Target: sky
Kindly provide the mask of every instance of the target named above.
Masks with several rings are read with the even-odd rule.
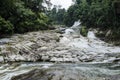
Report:
[[[68,9],[69,7],[70,5],[71,7],[72,1],[73,0],[51,0],[51,3],[54,5],[61,5],[62,7],[63,8]]]

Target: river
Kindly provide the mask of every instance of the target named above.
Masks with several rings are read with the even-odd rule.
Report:
[[[42,69],[43,72],[44,70],[45,74],[43,75],[47,77],[43,79],[42,79],[41,75],[33,76],[25,78],[20,76],[14,79],[12,79],[13,80],[47,80],[48,76],[47,74],[49,73],[49,75],[54,73],[53,80],[58,80],[60,79],[55,79],[55,77],[61,78],[62,75],[67,75],[63,77],[67,79],[61,79],[64,80],[70,80],[70,78],[73,78],[73,80],[80,80],[78,79],[83,80],[120,80],[120,65],[113,63],[79,63],[75,64],[71,63],[61,63],[57,64],[53,63],[34,62],[35,63],[28,62],[26,62],[22,63],[15,63],[11,65],[7,64],[1,65],[0,70],[0,80],[11,80],[11,78],[14,76],[17,76],[21,74],[27,73],[27,75],[31,75],[30,73],[32,73],[32,75],[34,75],[39,73],[35,73],[30,72],[30,71],[38,69],[38,71]],[[46,72],[48,69],[48,73]],[[39,78],[36,77],[40,76],[39,77]],[[51,73],[49,72],[52,71]],[[72,75],[71,77],[69,76]],[[51,78],[50,80],[52,80]],[[79,77],[80,76],[82,77]]]
[[[112,44],[109,44],[101,40],[95,36],[94,31],[89,31],[87,37],[84,37],[78,33],[80,33],[78,29],[79,25],[81,24],[79,22],[76,22],[72,27],[65,30],[65,33],[64,34],[62,34],[62,37],[61,36],[59,42],[50,41],[50,43],[48,43],[49,41],[47,41],[47,44],[43,42],[40,41],[41,43],[40,45],[42,45],[43,44],[45,47],[42,47],[40,46],[40,50],[42,49],[42,51],[40,51],[39,57],[40,56],[40,58],[37,56],[37,58],[35,57],[37,62],[31,62],[32,59],[34,61],[33,59],[34,57],[31,58],[31,57],[27,56],[26,55],[29,55],[28,51],[27,54],[25,55],[26,56],[22,55],[22,53],[16,53],[13,55],[12,51],[15,49],[13,47],[11,53],[4,58],[8,61],[11,60],[12,61],[16,60],[17,62],[8,62],[8,63],[0,64],[0,80],[120,80],[120,47],[114,46]],[[23,48],[23,45],[27,45],[27,51],[30,50],[31,51],[30,53],[34,51],[32,51],[35,48],[35,51],[39,46],[32,47],[32,50],[28,46],[32,44],[35,42],[36,43],[38,41],[34,42],[33,41],[29,43],[29,41],[26,42],[30,44],[20,43],[20,40],[15,38],[19,36],[20,39],[24,40],[24,42],[28,40],[28,37],[30,37],[29,39],[31,39],[30,35],[32,34],[32,40],[33,40],[34,35],[36,37],[34,38],[36,40],[36,39],[40,34],[38,34],[38,32],[35,32],[35,33],[28,33],[28,34],[24,35],[25,37],[22,37],[20,35],[15,35],[13,38],[10,39],[11,42],[11,44],[13,43],[16,46],[16,44],[20,43],[19,45],[21,44]],[[6,47],[6,43],[9,42],[9,38],[5,38],[5,42],[4,39],[0,40],[0,45],[1,49],[2,47]],[[42,36],[47,36],[47,38],[49,38],[47,35],[53,36],[53,34],[51,35],[48,33],[46,34],[46,32],[43,33],[46,34]],[[39,37],[39,40],[43,39],[46,40],[46,38],[42,38]],[[18,50],[20,48],[21,51],[21,46],[17,47]],[[26,49],[26,46],[24,46],[24,49]],[[26,51],[23,51],[24,53],[26,53]],[[38,55],[38,52],[35,54]],[[54,39],[50,37],[50,39]],[[50,52],[50,53],[47,53],[47,52]],[[50,48],[47,47],[49,46]],[[35,43],[34,45],[36,45]],[[55,45],[56,43],[57,45]],[[10,44],[9,46],[11,46]],[[61,45],[63,46],[61,47]],[[50,45],[47,45],[50,44]],[[42,54],[43,51],[43,54]],[[20,54],[20,55],[17,55]],[[18,61],[17,60],[18,59]]]

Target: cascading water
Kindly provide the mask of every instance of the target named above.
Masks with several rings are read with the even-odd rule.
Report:
[[[114,47],[110,46],[108,45],[110,44],[105,43],[105,42],[100,40],[100,39],[96,37],[93,31],[88,31],[87,37],[83,37],[83,36],[77,33],[81,32],[76,30],[80,30],[80,22],[79,21],[75,22],[75,24],[69,29],[67,29],[65,33],[72,33],[68,35],[70,36],[66,35],[68,36],[64,35],[65,36],[61,39],[61,43],[65,44],[66,42],[68,47],[69,46],[75,48],[84,49],[88,52],[103,53],[103,54],[106,53],[120,53],[120,47],[118,47],[112,46]],[[74,38],[74,35],[76,37],[77,35],[77,38]],[[67,42],[68,41],[70,42]]]
[[[96,37],[93,31],[89,31],[87,37],[82,37],[84,36],[80,35],[80,21],[78,21],[70,28],[65,30],[65,34],[62,35],[64,36],[60,39],[60,43],[73,50],[72,55],[74,55],[76,50],[81,56],[79,58],[85,62],[73,63],[50,63],[32,62],[14,63],[10,65],[11,64],[0,64],[0,80],[11,80],[12,77],[12,80],[120,80],[120,57],[120,47],[116,47],[108,44]],[[75,58],[76,57],[78,58],[78,54],[77,56],[75,54]],[[44,72],[42,72],[38,71],[40,70]],[[33,69],[37,69],[37,71],[35,70]],[[62,55],[61,53],[60,58]],[[33,70],[32,71],[32,72],[29,71]],[[68,55],[67,57],[69,57]],[[24,74],[25,72],[25,76]]]
[[[71,29],[74,33],[74,34],[67,36],[66,35],[61,39],[61,43],[65,44],[66,43],[68,44],[65,46],[68,46],[72,48],[76,49],[82,52],[85,52],[84,56],[85,55],[87,55],[82,58],[89,58],[89,59],[93,57],[95,57],[98,59],[96,60],[93,59],[92,63],[107,63],[105,64],[110,63],[114,63],[115,61],[119,61],[117,62],[119,63],[115,64],[120,66],[120,62],[119,64],[120,58],[119,59],[120,55],[120,47],[117,47],[112,45],[100,40],[100,39],[95,36],[94,31],[88,31],[87,37],[83,37],[82,35],[77,36],[79,37],[74,37],[75,34],[76,36],[75,31],[77,34],[78,32],[78,31],[76,32],[76,30],[74,30],[73,25]],[[74,25],[75,28],[78,28],[79,31],[80,27],[80,26],[75,27]],[[106,67],[110,67],[108,66],[106,65]],[[118,56],[115,56],[116,55]],[[102,67],[102,64],[101,65]]]
[[[93,31],[89,31],[87,37],[90,38],[96,39],[94,38],[96,38],[94,32]]]
[[[81,25],[80,21],[76,21],[73,25],[73,26],[65,30],[65,34],[70,35],[74,34],[78,34],[79,36],[80,30],[80,23]]]

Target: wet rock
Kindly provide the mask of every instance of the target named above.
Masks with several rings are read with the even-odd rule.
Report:
[[[74,35],[71,37],[76,38],[80,38],[80,35]]]
[[[0,45],[9,44],[7,43],[13,42],[8,38],[2,38],[4,39],[0,39]]]
[[[49,60],[52,62],[62,62],[64,60],[61,58],[53,57]]]
[[[38,55],[34,53],[34,48],[33,47],[34,43],[30,42],[24,42],[24,44],[22,43],[23,44],[19,44],[19,43],[13,46],[6,47],[6,49],[4,50],[5,51],[1,53],[3,54],[6,61],[37,61],[35,60],[39,58],[37,58]]]
[[[53,40],[56,40],[56,35],[54,36],[51,34],[50,34],[47,32],[44,34],[37,32],[32,32],[34,33],[29,33],[22,36],[23,35],[19,35],[19,37],[12,37],[16,39],[17,38],[19,39],[17,40],[18,42],[20,38],[20,40],[23,39],[23,40],[15,44],[7,46],[4,50],[7,51],[11,52],[10,53],[9,55],[5,54],[6,60],[10,61],[8,60],[12,59],[11,61],[15,60],[16,61],[21,61],[19,60],[24,61],[33,61],[31,60],[35,61],[40,60],[42,59],[38,56],[42,56],[44,57],[43,53],[47,53],[49,50],[53,49],[56,45],[55,41]],[[39,35],[42,34],[41,36]],[[22,55],[22,59],[21,57]]]
[[[4,60],[3,56],[0,56],[0,62],[4,62]]]
[[[93,57],[89,56],[85,56],[87,55],[80,57],[79,55],[78,59],[82,62],[91,62],[95,59]]]
[[[112,63],[117,59],[115,57],[111,57],[107,59],[102,62],[106,62],[107,64],[107,62]]]
[[[41,47],[41,50],[47,50],[49,48],[47,47]]]
[[[69,48],[63,46],[60,46],[55,48],[57,51],[65,50],[69,50]]]
[[[89,80],[85,78],[87,77],[85,77],[81,75],[77,72],[66,70],[62,69],[58,69],[54,70],[52,69],[48,70],[50,69],[46,70],[40,70],[37,69],[33,70],[29,72],[28,73],[13,77],[12,78],[11,80]]]
[[[73,68],[75,69],[68,67],[63,66],[61,67],[56,66],[58,67],[53,66],[55,67],[49,68],[39,69],[35,69],[29,72],[16,76],[12,77],[11,80],[119,80],[120,76],[118,75],[110,75],[112,76],[108,75],[109,76],[105,75],[97,75],[97,73],[94,73],[90,75],[90,74],[88,76],[88,73],[90,73],[88,69],[88,71],[86,71],[77,69]]]
[[[120,57],[120,53],[105,53],[105,56],[108,57]]]
[[[45,61],[49,61],[50,60],[49,56],[43,56],[42,55],[41,60]]]
[[[111,36],[109,35],[113,32],[110,30],[108,31],[107,32],[105,36],[106,37]]]
[[[72,57],[75,58],[78,56],[73,54]]]

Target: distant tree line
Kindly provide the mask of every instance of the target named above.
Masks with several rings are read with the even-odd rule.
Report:
[[[66,11],[63,7],[62,9],[60,5],[56,6],[55,4],[54,6],[51,10],[46,12],[47,15],[52,23],[53,24],[54,24],[58,25],[56,24],[60,25],[58,24],[63,25],[64,23],[63,19],[64,21],[64,16],[66,12]]]

